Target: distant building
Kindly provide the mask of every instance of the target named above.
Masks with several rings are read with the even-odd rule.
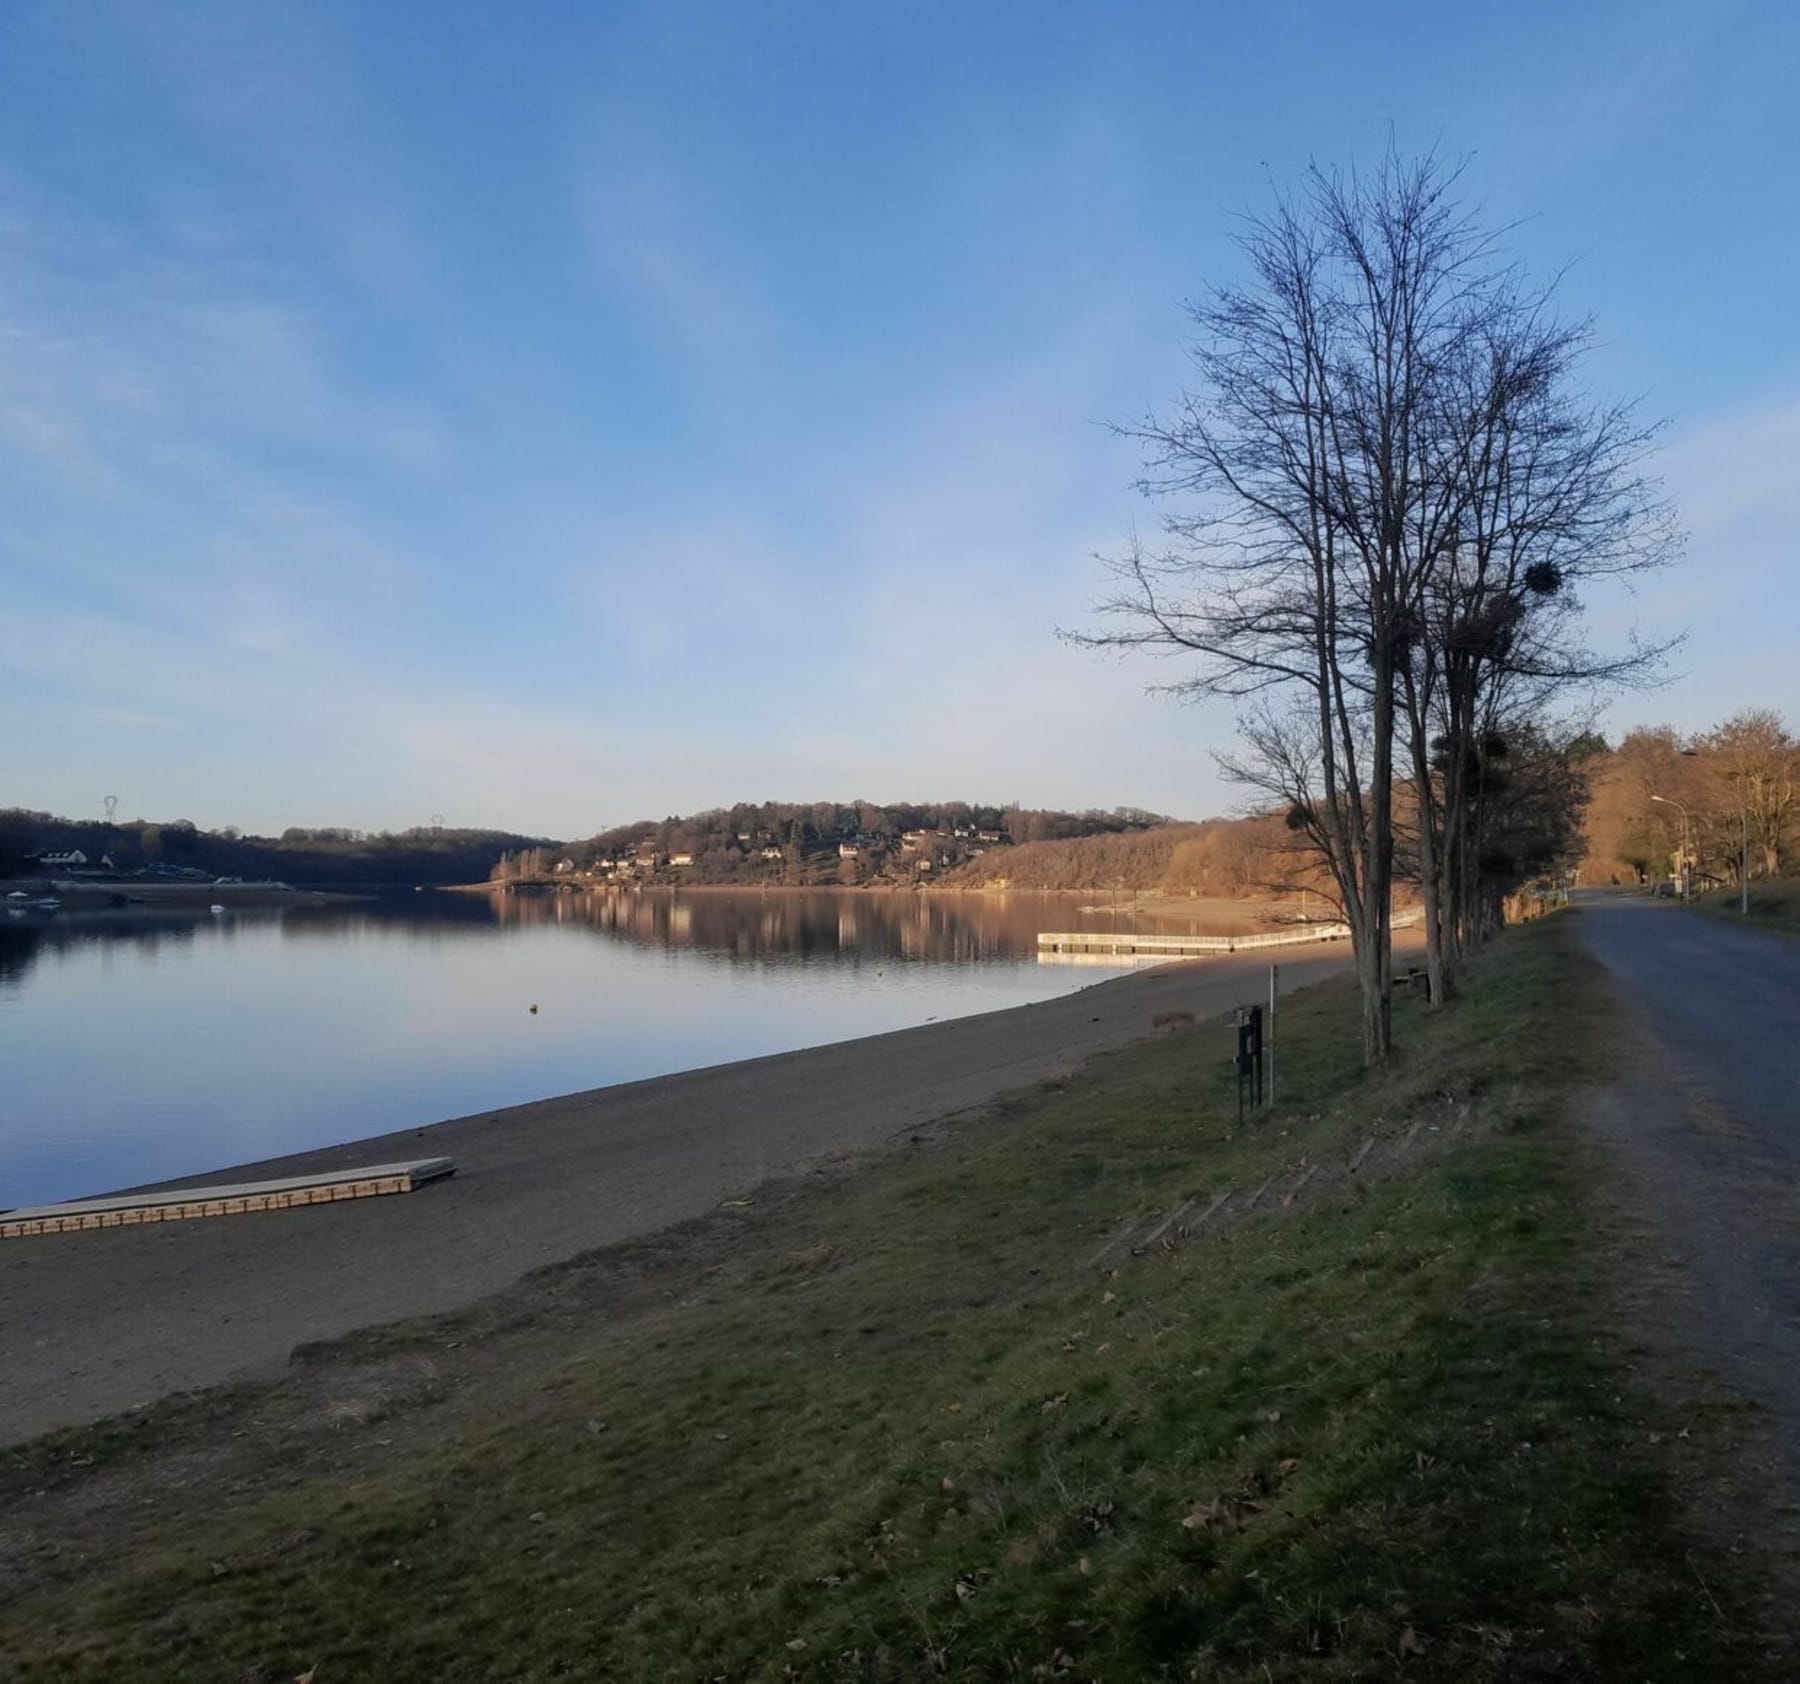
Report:
[[[861,850],[858,844],[850,842],[844,842],[839,845],[838,853],[841,859],[853,859],[860,855]]]
[[[86,854],[77,848],[65,851],[49,852],[37,856],[37,864],[51,869],[85,867],[88,862]]]
[[[667,863],[672,867],[691,867],[694,863],[694,858],[691,853],[684,852],[671,854]]]
[[[760,851],[760,857],[766,861],[778,861],[784,859],[784,850],[777,846],[765,846]]]

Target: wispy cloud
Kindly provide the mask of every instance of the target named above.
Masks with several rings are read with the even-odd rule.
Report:
[[[1699,537],[1705,538],[1747,515],[1771,516],[1770,535],[1777,529],[1790,536],[1800,525],[1800,482],[1795,465],[1800,462],[1800,397],[1782,395],[1753,401],[1726,413],[1710,416],[1676,434],[1660,464],[1678,498],[1686,526]]]
[[[93,707],[84,710],[84,716],[94,724],[105,727],[116,727],[131,731],[164,729],[174,723],[171,715],[138,709],[114,707]]]
[[[1662,691],[1621,704],[1616,711],[1622,721],[1667,720],[1685,729],[1699,729],[1745,706],[1766,704],[1790,686],[1794,652],[1791,619],[1796,532],[1800,530],[1800,486],[1792,465],[1800,459],[1800,399],[1772,393],[1699,417],[1675,431],[1656,465],[1688,531],[1687,551],[1677,566],[1646,581],[1629,597],[1618,592],[1593,605],[1601,633],[1617,636],[1630,624],[1657,638],[1686,632],[1673,681]]]

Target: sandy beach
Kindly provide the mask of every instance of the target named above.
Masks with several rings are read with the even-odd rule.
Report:
[[[978,1110],[1002,1094],[1064,1074],[1094,1054],[1151,1032],[1156,1015],[1187,1010],[1202,1019],[1267,995],[1267,957],[1249,956],[1169,966],[1105,982],[1053,1001],[521,1105],[258,1163],[233,1165],[182,1183],[247,1181],[441,1154],[457,1160],[455,1179],[403,1196],[274,1213],[0,1242],[0,1443],[98,1419],[179,1391],[281,1372],[295,1346],[407,1316],[458,1309],[509,1285],[526,1271],[686,1220],[814,1163],[879,1149],[937,1121]],[[1348,968],[1347,943],[1282,956],[1284,991]]]

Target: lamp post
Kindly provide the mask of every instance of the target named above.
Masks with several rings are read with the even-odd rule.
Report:
[[[1687,805],[1677,799],[1652,794],[1648,797],[1652,802],[1676,806],[1682,814],[1682,897],[1684,904],[1690,900],[1691,864],[1691,849],[1689,840],[1690,820]]]

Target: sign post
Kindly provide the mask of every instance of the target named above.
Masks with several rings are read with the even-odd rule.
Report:
[[[1257,1004],[1240,1010],[1237,1020],[1237,1050],[1235,1065],[1238,1081],[1238,1116],[1241,1129],[1245,1110],[1246,1092],[1252,1107],[1260,1108],[1263,1103],[1263,1008]]]
[[[1269,978],[1269,999],[1266,1030],[1267,1046],[1267,1106],[1272,1109],[1275,1102],[1275,1023],[1279,966],[1271,963]]]

